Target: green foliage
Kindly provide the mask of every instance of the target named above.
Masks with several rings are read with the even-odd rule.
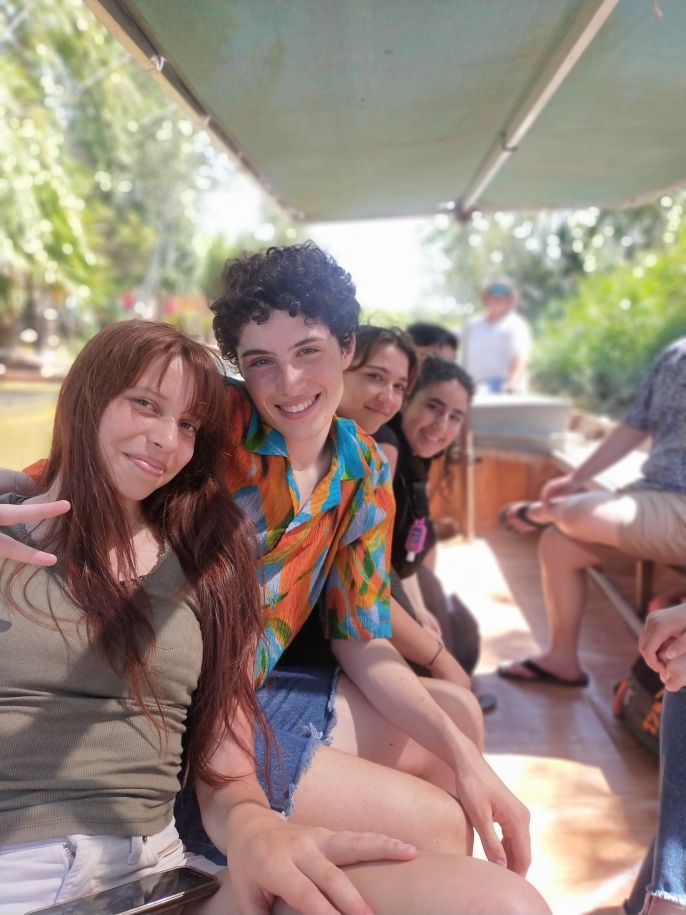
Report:
[[[465,321],[478,306],[480,290],[485,279],[503,273],[511,277],[521,290],[521,310],[531,319],[535,334],[534,383],[538,389],[569,397],[587,409],[620,417],[657,352],[670,341],[686,334],[686,238],[683,219],[686,195],[682,190],[633,210],[605,211],[592,208],[569,213],[475,214],[469,224],[461,225],[441,216],[426,241],[427,254],[434,261],[440,315],[437,319],[451,325],[451,314]]]
[[[4,40],[0,49],[0,205],[4,220],[0,229],[0,270],[16,284],[30,289],[59,287],[78,288],[90,274],[89,263],[94,256],[81,219],[85,205],[82,192],[88,177],[83,163],[69,154],[67,140],[70,124],[70,87],[65,77],[69,61],[59,58],[56,44],[49,39],[56,33],[78,32],[73,7],[37,2],[31,15],[9,3],[4,6],[0,23],[4,28]],[[90,47],[89,42],[72,40],[72,58],[78,49]]]
[[[572,240],[563,215],[546,212],[513,214],[477,214],[469,224],[445,223],[433,230],[425,242],[439,254],[434,259],[434,269],[446,295],[441,310],[443,323],[450,324],[450,317],[465,320],[479,309],[481,290],[488,280],[503,275],[510,277],[520,289],[520,309],[529,318],[535,318],[553,299],[567,295],[573,290],[581,269],[578,254],[571,248]]]
[[[572,396],[576,402],[590,410],[620,417],[632,398],[642,378],[659,350],[678,337],[686,335],[686,231],[682,229],[680,237],[660,254],[642,255],[640,262],[586,275],[580,282],[576,294],[553,304],[538,328],[534,377],[536,386],[549,392]]]
[[[614,269],[617,265],[637,263],[646,251],[659,249],[670,242],[681,221],[686,195],[677,193],[674,200],[667,198],[632,210],[618,211],[591,209],[571,212],[559,212],[475,214],[470,222],[460,225],[445,215],[437,217],[436,224],[425,240],[425,250],[434,270],[436,296],[444,295],[438,309],[443,317],[468,316],[479,306],[480,292],[488,279],[505,274],[518,285],[521,295],[520,310],[535,322],[546,315],[568,296],[575,296],[579,281],[587,274]]]
[[[8,1],[0,5],[0,212],[0,333],[10,338],[20,324],[38,327],[46,307],[65,313],[66,299],[70,300],[69,320],[61,323],[72,332],[89,334],[101,324],[122,316],[121,295],[147,304],[146,316],[161,317],[166,296],[189,299],[199,292],[204,249],[199,229],[208,195],[221,183],[230,186],[237,173],[226,157],[214,150],[207,135],[197,128],[78,0],[32,0],[31,4]]]

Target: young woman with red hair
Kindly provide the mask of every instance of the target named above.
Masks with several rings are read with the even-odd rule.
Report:
[[[232,732],[237,711],[260,720],[252,686],[252,658],[261,623],[259,593],[252,569],[253,549],[243,517],[226,490],[222,444],[227,414],[222,381],[211,353],[167,325],[130,321],[105,329],[85,346],[63,384],[57,407],[52,448],[36,494],[28,498],[11,493],[2,497],[6,516],[23,515],[26,521],[5,529],[5,533],[57,555],[57,566],[39,568],[7,560],[0,567],[0,678],[2,761],[0,769],[0,912],[17,912],[67,899],[183,862],[183,849],[174,828],[172,812],[180,774],[184,731],[186,768],[211,783],[221,780],[210,760],[219,736]],[[68,512],[38,521],[55,500]],[[193,719],[185,726],[192,695]]]

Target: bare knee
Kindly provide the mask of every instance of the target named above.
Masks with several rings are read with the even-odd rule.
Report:
[[[555,522],[560,531],[572,538],[577,537],[584,539],[584,534],[593,516],[595,501],[593,497],[581,495],[565,499],[555,509]]]
[[[497,912],[503,915],[551,915],[551,910],[539,892],[529,882],[506,870],[508,886],[504,886],[499,890],[497,898],[491,897],[494,904],[493,908],[484,907],[483,913]]]
[[[586,493],[570,497],[555,508],[555,523],[560,531],[569,538],[582,544],[602,544],[616,547],[618,543],[619,529],[634,520],[638,510],[635,498],[630,495],[619,495],[611,493]]]
[[[437,915],[544,915],[550,915],[550,909],[537,891],[521,877],[487,862],[441,854],[419,854],[415,860],[404,863],[381,863],[356,865],[345,869],[347,874],[376,915],[417,915],[420,911]],[[291,911],[278,908],[279,915]]]
[[[549,571],[553,571],[559,568],[566,567],[569,563],[568,549],[569,541],[555,526],[551,526],[543,531],[539,539],[538,548],[539,559],[543,567]]]
[[[560,552],[565,550],[568,540],[556,526],[552,525],[543,530],[539,539],[538,550],[540,557],[556,557]]]
[[[316,754],[311,767],[304,773],[297,791],[291,821],[305,825],[317,825],[336,830],[369,831],[379,832],[406,841],[421,850],[450,852],[459,855],[466,855],[471,851],[473,831],[462,808],[452,795],[414,773],[403,772],[323,746]],[[449,790],[455,791],[454,774]]]
[[[473,850],[473,828],[462,807],[455,797],[442,788],[420,778],[415,778],[406,787],[401,802],[404,806],[403,833],[391,833],[415,846],[419,851],[438,852],[461,856],[471,855]],[[454,792],[454,776],[450,787]],[[385,827],[379,831],[389,832]]]
[[[597,556],[585,549],[583,543],[575,541],[572,536],[552,525],[541,533],[538,548],[539,558],[543,566],[549,573],[554,575],[556,571],[577,570],[583,569],[598,562]]]
[[[467,913],[473,915],[551,915],[551,910],[539,892],[521,876],[500,866],[484,861],[472,859],[464,859],[453,864],[454,881],[459,885],[458,901],[451,908],[445,907],[443,912]]]
[[[415,823],[416,839],[414,843],[419,850],[454,854],[460,856],[471,855],[473,848],[473,829],[458,801],[451,795],[441,789],[426,783],[427,792],[421,806],[420,822]]]

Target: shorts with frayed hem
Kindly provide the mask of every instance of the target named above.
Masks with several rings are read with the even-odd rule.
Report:
[[[336,723],[335,700],[340,668],[284,667],[273,670],[264,684],[257,692],[258,699],[272,729],[271,752],[267,753],[263,734],[256,732],[254,745],[258,777],[272,808],[287,817],[293,812],[295,794],[300,780],[311,764],[317,749],[331,742],[331,733]],[[204,830],[193,786],[187,785],[177,799],[175,814],[178,831],[188,852],[204,856],[216,864],[226,864],[226,857],[214,846]],[[266,763],[269,755],[269,777],[266,771]]]

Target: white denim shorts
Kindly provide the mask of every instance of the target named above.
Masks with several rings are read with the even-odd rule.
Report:
[[[138,836],[126,837],[68,835],[40,841],[0,847],[0,915],[23,915],[27,912],[69,900],[144,876],[185,864],[184,850],[173,820],[167,827],[155,835],[147,837]]]

